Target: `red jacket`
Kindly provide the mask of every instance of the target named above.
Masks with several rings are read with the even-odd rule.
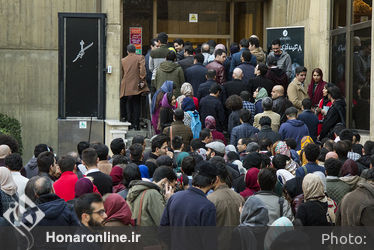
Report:
[[[207,70],[212,69],[216,70],[216,82],[221,85],[225,82],[226,82],[225,69],[223,65],[217,61],[214,61],[206,65]]]
[[[66,201],[73,200],[75,197],[75,185],[78,180],[78,178],[76,174],[71,171],[67,171],[62,173],[60,177],[53,185],[55,192],[55,194]]]

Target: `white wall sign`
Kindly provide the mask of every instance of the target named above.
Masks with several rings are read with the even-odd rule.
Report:
[[[86,129],[87,127],[87,122],[85,121],[80,121],[79,124],[79,128],[82,129]]]
[[[190,13],[189,16],[189,22],[196,23],[198,22],[198,14],[194,13]]]

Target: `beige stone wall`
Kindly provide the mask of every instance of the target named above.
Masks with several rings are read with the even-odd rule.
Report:
[[[313,68],[320,67],[324,74],[324,79],[328,80],[329,72],[329,38],[330,16],[331,1],[321,0],[270,0],[264,2],[264,30],[269,27],[298,26],[305,26],[305,38],[304,59],[305,65],[309,71],[307,77],[307,81],[309,82],[311,78],[311,72]],[[266,45],[266,32],[264,32],[264,45]]]
[[[58,135],[57,126],[58,104],[58,12],[96,12],[100,1],[94,0],[30,0],[24,1],[0,0],[0,111],[18,119],[21,123],[24,149],[24,160],[28,160],[32,155],[34,146],[39,143],[47,143],[57,150],[57,141]]]

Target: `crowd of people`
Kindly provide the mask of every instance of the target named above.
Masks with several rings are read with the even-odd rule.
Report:
[[[0,223],[8,224],[1,216],[25,193],[46,215],[38,224],[49,226],[65,226],[78,225],[85,230],[111,226],[229,226],[235,228],[231,239],[241,244],[240,249],[251,249],[246,234],[251,233],[258,249],[276,249],[287,238],[296,245],[306,243],[288,233],[296,226],[374,226],[374,141],[367,141],[361,146],[359,132],[345,127],[345,100],[337,86],[323,81],[321,69],[313,69],[310,85],[306,81],[307,70],[304,66],[295,69],[296,76],[291,82],[291,58],[281,47],[279,39],[272,42],[272,52],[266,55],[259,46],[259,39],[255,36],[241,40],[239,46],[231,46],[230,58],[223,44],[203,43],[199,53],[180,39],[174,40],[174,49],[167,46],[168,35],[161,33],[152,42],[153,48],[146,60],[136,54],[132,44],[127,49],[129,56],[122,61],[127,73],[134,67],[143,75],[127,87],[126,72],[123,79],[123,102],[132,122],[132,128],[139,129],[139,107],[140,95],[150,90],[153,94],[151,105],[152,125],[156,134],[151,140],[151,149],[147,151],[145,137],[136,135],[127,146],[122,138],[113,139],[109,147],[102,143],[79,142],[69,155],[57,156],[47,144],[35,145],[34,156],[27,164],[23,164],[16,141],[10,136],[0,134]],[[268,235],[266,229],[271,226],[280,226],[289,228],[279,235]],[[138,80],[149,75],[149,84],[140,84]],[[250,230],[258,226],[265,230]],[[126,106],[133,106],[129,111]]]

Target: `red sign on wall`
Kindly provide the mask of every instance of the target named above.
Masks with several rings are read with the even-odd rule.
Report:
[[[142,55],[142,27],[130,27],[129,30],[129,43],[134,45],[136,48],[136,54]]]

